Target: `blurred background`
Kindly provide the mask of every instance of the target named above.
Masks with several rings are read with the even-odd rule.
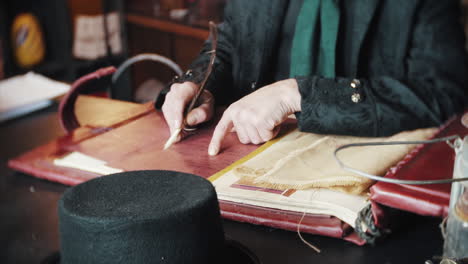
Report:
[[[185,70],[198,53],[204,41],[208,36],[208,21],[221,22],[226,0],[0,0],[0,79],[6,78],[33,71],[53,79],[70,83],[80,77],[97,69],[111,65],[118,66],[126,59],[139,53],[156,53],[170,58]],[[134,94],[139,90],[147,90],[148,86],[160,85],[170,81],[176,74],[164,65],[149,61],[144,61],[132,66],[118,84],[130,87]]]
[[[82,76],[99,68],[111,65],[117,66],[131,56],[142,53],[156,53],[170,58],[185,70],[198,53],[204,40],[208,37],[208,21],[222,22],[223,18],[223,10],[227,0],[0,0],[0,79],[32,71],[60,81],[71,82]],[[165,84],[171,80],[174,74],[168,67],[152,62],[142,62],[132,66],[119,85],[130,87],[133,94],[145,90],[152,91],[152,86]],[[461,0],[462,15],[460,19],[468,34],[468,23],[467,14],[468,0]]]

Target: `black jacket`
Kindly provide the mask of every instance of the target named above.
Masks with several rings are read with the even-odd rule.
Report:
[[[340,33],[338,43],[348,43],[337,47],[337,65],[342,69],[337,78],[329,79],[318,76],[296,76],[302,98],[302,111],[297,114],[300,130],[309,132],[372,136],[386,136],[399,131],[438,125],[454,114],[464,110],[468,101],[468,94],[466,88],[468,72],[462,27],[459,21],[459,1],[451,0],[353,0],[359,2],[354,9],[341,10],[341,15],[352,16],[353,24]],[[288,1],[284,0],[229,0],[225,12],[225,20],[218,28],[219,36],[216,63],[207,88],[214,93],[217,102],[230,103],[263,86],[272,83],[281,27]],[[192,65],[195,79],[206,67],[209,55],[204,52],[210,49],[210,40]],[[356,89],[349,86],[355,78],[361,83]],[[361,96],[359,102],[353,102],[350,97],[357,93]]]

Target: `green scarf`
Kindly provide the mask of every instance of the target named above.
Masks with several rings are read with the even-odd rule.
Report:
[[[335,71],[336,47],[340,15],[339,11],[338,0],[304,0],[296,22],[294,37],[292,43],[290,69],[290,75],[291,77],[315,74],[330,78],[335,77],[336,73]]]

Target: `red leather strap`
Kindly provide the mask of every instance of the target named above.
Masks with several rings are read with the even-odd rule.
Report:
[[[59,111],[59,119],[62,127],[67,133],[71,133],[72,131],[80,126],[79,122],[75,114],[75,104],[79,94],[85,93],[101,87],[107,83],[109,86],[111,76],[116,70],[116,68],[111,66],[111,67],[102,68],[92,73],[86,75],[80,78],[72,84],[70,91],[64,96],[60,103],[58,113]]]

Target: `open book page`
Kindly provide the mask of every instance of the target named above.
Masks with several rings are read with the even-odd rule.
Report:
[[[214,184],[218,193],[219,199],[228,201],[297,212],[332,215],[353,226],[358,213],[368,204],[367,192],[373,181],[342,169],[337,163],[333,156],[334,149],[345,144],[364,142],[425,140],[432,136],[437,129],[430,128],[399,133],[391,137],[381,138],[369,138],[303,133],[296,130],[288,134],[245,161],[235,164],[223,174],[215,176]],[[362,147],[346,149],[339,157],[349,166],[373,174],[382,175],[400,160],[412,149],[415,145],[393,145],[395,146]]]
[[[246,182],[259,186],[275,189],[291,188],[296,189],[323,188],[338,188],[343,191],[354,194],[359,194],[366,191],[373,182],[352,172],[348,172],[340,167],[336,161],[333,154],[338,147],[346,144],[370,142],[384,142],[405,141],[424,140],[430,137],[436,132],[435,128],[401,132],[390,137],[373,138],[330,135],[322,135],[300,132],[296,130],[287,135],[257,156],[234,169],[234,173]],[[413,145],[397,144],[399,145],[373,146],[349,148],[342,151],[338,155],[342,162],[355,169],[374,175],[384,175],[387,170],[398,162],[415,146]]]
[[[358,214],[369,203],[367,196],[346,194],[342,192],[317,188],[305,190],[301,190],[289,189],[281,190],[238,184],[239,178],[234,175],[233,171],[230,171],[218,178],[213,182],[220,200],[258,206],[296,212],[301,212],[311,214],[319,214],[335,216],[353,227]]]
[[[61,82],[55,81],[39,74],[29,72],[28,74],[13,77],[5,80],[0,81],[0,121],[2,121],[26,114],[39,109],[46,107],[51,104],[51,100],[66,93],[70,89],[70,85]]]

